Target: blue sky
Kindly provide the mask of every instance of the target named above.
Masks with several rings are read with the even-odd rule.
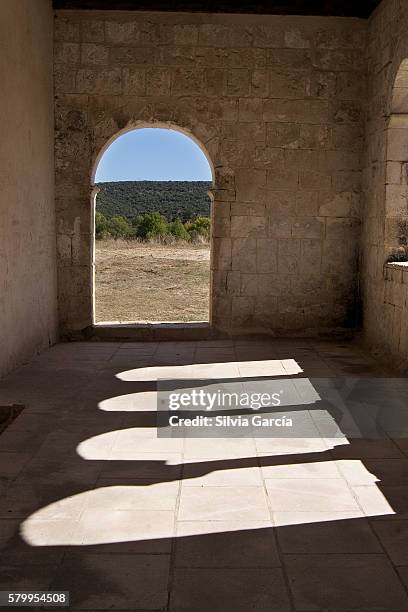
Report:
[[[128,132],[118,137],[104,153],[97,167],[95,182],[138,180],[193,180],[212,181],[211,169],[205,156],[197,144],[186,136],[174,130],[158,128],[143,128]]]

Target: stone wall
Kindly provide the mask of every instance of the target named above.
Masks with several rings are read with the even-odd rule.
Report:
[[[0,0],[0,66],[1,84],[0,107],[1,129],[0,158],[0,376],[55,341],[57,324],[55,245],[53,122],[52,58],[53,54],[52,33],[53,27],[51,2],[47,0]]]
[[[367,342],[373,349],[395,357],[397,361],[408,359],[408,336],[406,332],[406,322],[408,318],[408,304],[390,298],[390,283],[395,283],[395,277],[402,274],[401,269],[398,273],[394,265],[390,281],[390,271],[385,264],[390,256],[406,241],[406,231],[408,216],[407,200],[408,124],[408,77],[404,60],[408,60],[408,14],[405,0],[384,0],[369,22],[368,45],[368,105],[363,188],[364,194],[364,216],[363,251],[361,273],[364,313],[364,335]]]
[[[363,131],[364,127],[366,22],[358,19],[196,14],[57,11],[55,27],[56,159],[56,182],[58,234],[59,302],[62,331],[69,334],[92,324],[92,233],[91,176],[96,158],[109,139],[124,129],[164,123],[192,134],[203,145],[215,168],[214,187],[212,256],[212,323],[215,328],[231,332],[265,331],[275,333],[294,333],[355,326],[358,300],[358,259]]]

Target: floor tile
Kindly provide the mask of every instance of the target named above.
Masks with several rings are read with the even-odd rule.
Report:
[[[182,486],[178,519],[182,521],[187,520],[207,521],[214,520],[270,520],[270,517],[263,488],[259,487],[236,487],[232,488],[224,487],[188,487]]]
[[[398,566],[403,565],[408,567],[408,520],[401,520],[387,521],[376,521],[372,523],[373,528],[388,555],[393,563]]]
[[[360,518],[344,520],[334,520],[328,512],[326,522],[322,516],[321,522],[308,523],[305,516],[305,524],[298,523],[276,528],[278,538],[281,549],[284,553],[304,554],[309,553],[381,553],[382,549],[366,518]],[[279,519],[282,520],[282,512]]]
[[[394,570],[385,555],[356,554],[348,555],[330,554],[332,555],[285,555],[284,560],[295,605],[295,609],[310,612],[333,610],[341,612],[382,610],[383,612],[404,611],[408,610],[408,597]]]
[[[183,568],[175,571],[174,583],[170,601],[170,612],[192,612],[193,610],[203,612],[224,612],[228,609],[238,612],[288,612],[291,608],[284,579],[280,569],[194,569]]]
[[[165,608],[168,597],[168,591],[169,559],[168,555],[93,554],[82,554],[68,557],[60,567],[51,585],[51,590],[67,590],[71,592],[70,607],[75,609],[92,610],[119,609],[124,610],[155,610]]]
[[[175,561],[176,566],[181,567],[275,567],[281,565],[277,549],[274,530],[269,522],[251,521],[182,521],[177,524],[177,537],[175,541],[176,552]]]
[[[355,510],[359,509],[357,504],[349,488],[345,482],[339,479],[322,479],[273,479],[265,481],[270,505],[273,511],[330,511]]]

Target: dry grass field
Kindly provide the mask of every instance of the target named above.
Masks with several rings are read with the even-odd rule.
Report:
[[[115,321],[160,322],[179,321],[207,321],[209,310],[209,285],[210,255],[208,245],[191,245],[185,244],[165,245],[109,240],[111,241],[96,241],[96,322]]]

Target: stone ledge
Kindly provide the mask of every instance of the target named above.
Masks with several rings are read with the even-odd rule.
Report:
[[[384,274],[385,280],[392,281],[398,283],[404,284],[408,284],[408,262],[390,262],[385,264],[384,269]]]

